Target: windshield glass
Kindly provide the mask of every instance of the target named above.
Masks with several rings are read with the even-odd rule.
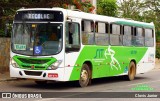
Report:
[[[60,23],[37,23],[39,24],[31,23],[15,23],[13,26],[13,31],[11,47],[13,52],[26,55],[51,55],[58,54],[62,49],[62,39],[63,25]]]

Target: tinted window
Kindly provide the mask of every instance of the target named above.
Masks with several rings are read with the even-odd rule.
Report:
[[[154,39],[153,36],[154,38],[153,34],[153,30],[151,29],[145,29],[145,46],[154,46]]]
[[[26,55],[51,55],[58,54],[62,49],[62,41],[63,25],[60,23],[40,23],[36,24],[28,23],[22,24],[24,23],[15,23],[13,26],[13,31],[12,35],[11,48],[13,52]]]
[[[144,32],[142,28],[136,28],[135,31],[135,36],[133,37],[132,44],[136,46],[144,46]]]
[[[94,22],[92,21],[87,20],[83,20],[82,23],[82,43],[85,44],[94,44]]]
[[[72,22],[71,24],[71,22],[67,22],[66,25],[66,36],[65,41],[66,47],[66,51],[78,51],[80,48],[80,39],[79,28],[79,24],[77,23]]]
[[[131,32],[132,31],[130,26],[124,26],[123,29],[123,45],[127,46],[131,46],[132,37]]]
[[[107,34],[108,30],[107,29],[108,29],[108,24],[102,22],[96,22],[96,33],[95,33],[95,40],[97,45],[108,45],[110,43],[108,41],[109,40],[109,36],[108,33]],[[107,32],[106,31],[107,31]]]
[[[121,32],[120,27],[121,29],[120,25],[113,24],[111,25],[110,26],[111,29],[110,34],[110,44],[113,45],[122,45],[122,39],[120,34]]]

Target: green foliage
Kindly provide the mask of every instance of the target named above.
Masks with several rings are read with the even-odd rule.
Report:
[[[117,7],[116,0],[97,0],[97,14],[111,16],[117,16]]]
[[[91,4],[90,0],[81,0],[83,1],[79,0],[72,0],[72,3],[70,4],[66,3],[68,4],[63,4],[62,7],[66,9],[70,8],[69,7],[69,5],[71,5],[75,7],[74,9],[78,9],[84,12],[93,13],[93,10],[96,8]]]
[[[157,47],[156,50],[156,58],[160,59],[160,47]]]
[[[3,29],[0,29],[0,37],[4,37],[5,35],[5,33]]]
[[[145,10],[144,3],[140,0],[122,0],[124,1],[120,0],[119,0],[118,5],[119,13],[119,17],[128,18],[130,18],[134,20],[142,21],[143,19],[142,12],[144,8]]]
[[[156,42],[160,42],[160,31],[157,31],[156,34]]]

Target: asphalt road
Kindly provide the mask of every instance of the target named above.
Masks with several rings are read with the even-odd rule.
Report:
[[[50,82],[46,85],[38,85],[33,82],[35,81],[29,80],[24,80],[12,81],[0,82],[0,91],[3,92],[44,92],[47,94],[48,92],[58,92],[58,97],[70,97],[68,98],[59,98],[39,99],[29,99],[29,100],[36,101],[51,101],[55,100],[62,101],[79,101],[81,100],[86,101],[90,100],[95,101],[105,101],[107,100],[112,101],[116,101],[116,100],[120,101],[124,101],[124,98],[115,98],[109,99],[111,98],[106,98],[103,96],[104,98],[99,97],[98,94],[100,95],[102,93],[88,93],[91,92],[118,92],[118,93],[113,93],[113,94],[117,95],[122,94],[124,93],[119,93],[119,92],[160,92],[160,69],[156,69],[144,74],[140,74],[136,76],[135,80],[131,81],[127,81],[122,78],[124,77],[111,77],[107,78],[97,79],[92,80],[92,85],[89,86],[84,88],[77,87],[76,82]],[[133,101],[142,100],[142,98],[127,98],[128,100],[126,101]],[[152,101],[158,101],[159,99],[152,98]],[[151,101],[151,99],[149,98],[145,98],[146,101]],[[8,100],[14,100],[16,101],[18,99],[7,99]],[[22,99],[27,101],[28,101],[28,99]],[[63,94],[59,93],[61,92],[65,93]],[[86,96],[89,96],[89,98],[86,98]],[[76,92],[81,92],[79,93],[74,93]],[[56,93],[54,93],[52,94],[56,95]],[[104,93],[102,94],[106,94],[108,93]],[[2,100],[6,100],[6,99],[2,99]],[[144,87],[145,89],[145,90],[143,89]],[[84,98],[81,97],[85,96],[84,97]],[[51,96],[52,93],[50,95]]]

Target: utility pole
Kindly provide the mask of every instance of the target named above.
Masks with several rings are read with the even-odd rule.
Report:
[[[97,8],[97,0],[91,0],[92,5],[96,8],[94,10],[93,13],[96,14]]]

